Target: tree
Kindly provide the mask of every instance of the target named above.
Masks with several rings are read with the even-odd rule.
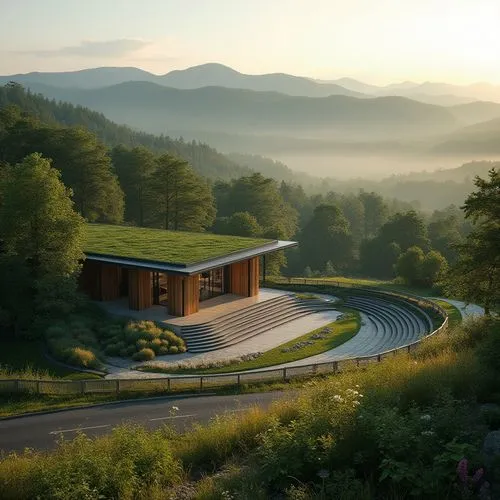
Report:
[[[70,190],[61,182],[59,171],[51,167],[50,161],[35,153],[25,158],[22,163],[8,167],[0,187],[2,202],[0,208],[0,233],[2,237],[2,266],[11,270],[15,269],[21,279],[15,290],[1,289],[2,297],[8,296],[11,323],[18,327],[30,318],[19,316],[19,311],[11,307],[16,304],[27,304],[26,309],[36,313],[47,312],[48,306],[46,297],[50,297],[52,305],[56,297],[62,298],[64,302],[69,300],[68,291],[75,290],[75,278],[79,270],[81,260],[84,256],[82,250],[84,226],[84,219],[74,211]]]
[[[150,195],[150,188],[149,179],[156,167],[155,157],[152,152],[143,147],[136,147],[132,149],[128,149],[123,146],[116,146],[111,153],[112,161],[125,197],[125,220],[140,226],[144,226],[147,216],[146,211],[147,203],[147,199]]]
[[[194,172],[186,161],[164,154],[157,159],[157,168],[150,178],[150,195],[148,199],[151,209],[151,222],[156,225],[162,225],[165,229],[201,231],[210,226],[214,220],[215,214],[214,200],[210,188],[206,182]]]
[[[365,225],[366,217],[370,218],[370,215],[365,214],[365,207],[360,198],[353,195],[344,195],[339,202],[344,215],[348,221],[350,230],[354,242],[357,247],[365,236],[366,230]]]
[[[219,224],[214,227],[216,233],[247,237],[259,237],[262,233],[262,229],[259,225],[255,217],[247,212],[235,212],[232,216],[224,218],[218,219]]]
[[[52,160],[52,166],[61,172],[63,183],[73,190],[73,199],[78,210],[87,220],[117,223],[122,221],[124,208],[123,193],[112,168],[111,161],[106,148],[91,132],[81,128],[59,128],[46,126],[29,117],[22,117],[13,123],[11,118],[0,140],[0,144],[4,161],[14,164],[33,152],[39,152]]]
[[[385,222],[387,218],[387,207],[383,199],[380,195],[373,192],[369,193],[363,191],[359,194],[359,198],[363,205],[364,209],[364,238],[366,239],[373,238],[378,232],[380,228]]]
[[[431,247],[436,250],[448,260],[446,261],[455,262],[458,256],[457,247],[463,240],[458,227],[458,222],[455,216],[450,216],[448,217],[430,222],[428,226],[428,233]]]
[[[330,261],[334,268],[338,270],[343,270],[351,263],[353,256],[353,243],[348,228],[348,224],[339,207],[332,205],[320,205],[315,209],[312,217],[303,230],[299,237],[300,249],[303,260],[302,261],[313,269],[325,270],[326,264]]]
[[[250,176],[240,178],[233,181],[229,196],[228,203],[229,215],[236,212],[247,212],[254,216],[259,224],[263,229],[264,233],[275,234],[279,234],[283,238],[290,238],[295,234],[297,227],[297,214],[295,210],[283,200],[275,180],[262,176],[259,172]]]
[[[416,246],[412,246],[402,253],[398,259],[396,266],[397,275],[403,279],[408,285],[415,285],[419,284],[422,274],[422,266],[425,258],[423,250]]]
[[[469,301],[474,301],[484,306],[486,314],[490,314],[491,308],[500,303],[500,175],[498,170],[492,169],[489,173],[489,179],[483,179],[476,177],[474,184],[479,189],[468,196],[463,207],[466,217],[472,220],[475,224],[473,230],[467,237],[465,243],[459,246],[459,260],[452,268],[448,281],[448,289]]]
[[[374,238],[370,240],[363,240],[360,247],[360,266],[363,273],[369,276],[382,279],[392,279],[395,275],[395,266],[401,253],[401,249],[397,243],[393,242],[388,243],[378,238]]]
[[[443,279],[448,268],[448,264],[446,259],[440,252],[433,250],[426,254],[421,267],[421,275],[420,279],[423,286],[432,287]]]
[[[405,213],[397,213],[388,220],[380,229],[379,237],[386,243],[394,242],[398,244],[403,252],[413,246],[417,246],[425,250],[429,249],[429,243],[426,232],[426,228],[422,217],[413,210]]]

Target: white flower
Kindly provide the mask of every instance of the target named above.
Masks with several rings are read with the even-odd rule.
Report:
[[[360,402],[356,400],[354,401],[353,402],[353,406],[359,406],[360,404]]]
[[[420,433],[422,434],[420,435],[425,436],[433,436],[435,433],[434,432],[430,430],[427,430]]]
[[[330,473],[327,470],[323,469],[319,471],[318,470],[317,476],[321,478],[321,479],[325,479],[329,477]]]
[[[431,415],[427,414],[423,415],[419,418],[423,421],[429,422],[431,419]]]
[[[343,402],[343,398],[340,395],[336,394],[338,395],[334,395],[332,399],[337,402]]]

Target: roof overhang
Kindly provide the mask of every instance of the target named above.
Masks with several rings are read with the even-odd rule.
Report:
[[[290,248],[296,247],[298,243],[294,241],[288,241],[276,240],[267,244],[252,248],[234,252],[223,256],[210,259],[187,265],[170,263],[109,255],[98,254],[94,253],[86,253],[86,259],[88,260],[120,265],[124,267],[135,268],[147,270],[187,276],[197,274],[227,265],[263,255]]]

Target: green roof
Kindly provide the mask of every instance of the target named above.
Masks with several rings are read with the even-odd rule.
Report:
[[[89,254],[95,254],[140,260],[183,265],[188,265],[223,256],[236,252],[254,248],[271,243],[273,240],[220,235],[205,233],[196,233],[127,226],[97,224],[87,224],[86,237],[84,251]]]

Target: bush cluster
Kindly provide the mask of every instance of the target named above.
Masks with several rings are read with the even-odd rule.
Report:
[[[72,316],[65,322],[60,322],[53,325],[46,330],[45,335],[48,347],[52,355],[56,358],[71,365],[87,369],[100,369],[106,356],[129,357],[137,361],[147,361],[162,355],[182,353],[187,350],[184,341],[172,332],[161,328],[151,321],[126,321],[118,319],[113,319]]]
[[[52,355],[58,359],[72,365],[88,369],[96,369],[100,368],[102,364],[101,360],[102,356],[98,339],[93,328],[93,322],[87,318],[83,317],[72,317],[66,322],[62,322],[51,326],[46,330],[45,335],[48,347]]]
[[[153,359],[157,356],[172,354],[182,353],[186,351],[186,347],[183,340],[172,332],[157,326],[153,321],[130,321],[126,323],[117,323],[105,325],[99,328],[98,332],[99,338],[104,350],[105,355],[109,356],[130,357],[137,361],[148,361]]]

